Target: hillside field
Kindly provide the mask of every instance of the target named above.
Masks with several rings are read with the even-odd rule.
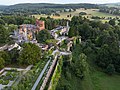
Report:
[[[115,74],[111,76],[108,75],[98,70],[95,70],[95,71],[88,73],[86,73],[86,77],[83,81],[82,84],[83,90],[89,90],[87,89],[92,90],[120,90],[120,75]]]

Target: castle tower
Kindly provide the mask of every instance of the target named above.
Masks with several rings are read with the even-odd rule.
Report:
[[[37,18],[36,23],[36,24],[38,31],[44,30],[45,28],[45,22],[40,20],[40,22]]]

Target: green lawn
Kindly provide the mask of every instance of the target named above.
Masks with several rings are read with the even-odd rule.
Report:
[[[96,71],[94,72],[90,75],[91,77],[92,82],[94,86],[94,90],[120,90],[120,75],[117,75],[109,76],[106,74],[99,71]]]
[[[96,59],[95,55],[96,57],[95,53],[91,53],[93,52],[90,53],[86,56],[88,56],[89,69],[86,73],[85,76],[86,74],[86,76],[82,83],[83,90],[120,90],[120,75],[116,74],[112,75],[113,76],[108,75],[105,73],[99,68],[95,65],[96,64],[92,62]]]

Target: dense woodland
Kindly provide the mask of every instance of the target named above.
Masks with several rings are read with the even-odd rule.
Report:
[[[88,50],[92,50],[95,54],[96,56],[96,60],[94,62],[99,66],[105,70],[106,68],[106,70],[111,66],[113,67],[110,67],[115,69],[115,71],[120,72],[119,69],[119,62],[120,58],[119,60],[120,54],[119,49],[120,33],[120,27],[119,25],[115,25],[115,20],[110,20],[109,23],[106,23],[104,24],[98,21],[99,22],[95,21],[90,21],[85,18],[75,16],[75,17],[72,18],[71,24],[71,28],[69,34],[70,37],[75,36],[79,36],[79,34],[82,38],[84,44],[85,42],[86,47]]]

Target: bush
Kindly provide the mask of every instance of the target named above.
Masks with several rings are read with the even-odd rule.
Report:
[[[9,82],[9,80],[7,80],[3,82],[3,85],[7,85]]]
[[[2,69],[3,68],[5,63],[4,59],[0,57],[0,69]]]
[[[10,76],[11,74],[11,72],[7,72],[6,75],[6,76]]]
[[[79,15],[87,15],[87,13],[85,12],[80,12]]]
[[[3,90],[11,90],[10,86],[8,87],[9,86],[5,86]]]
[[[100,17],[96,16],[92,16],[92,19],[102,19]]]
[[[3,82],[2,78],[1,80],[0,78],[0,84],[4,83]]]
[[[115,68],[113,64],[109,64],[106,69],[106,72],[110,75],[114,74],[115,70]]]

